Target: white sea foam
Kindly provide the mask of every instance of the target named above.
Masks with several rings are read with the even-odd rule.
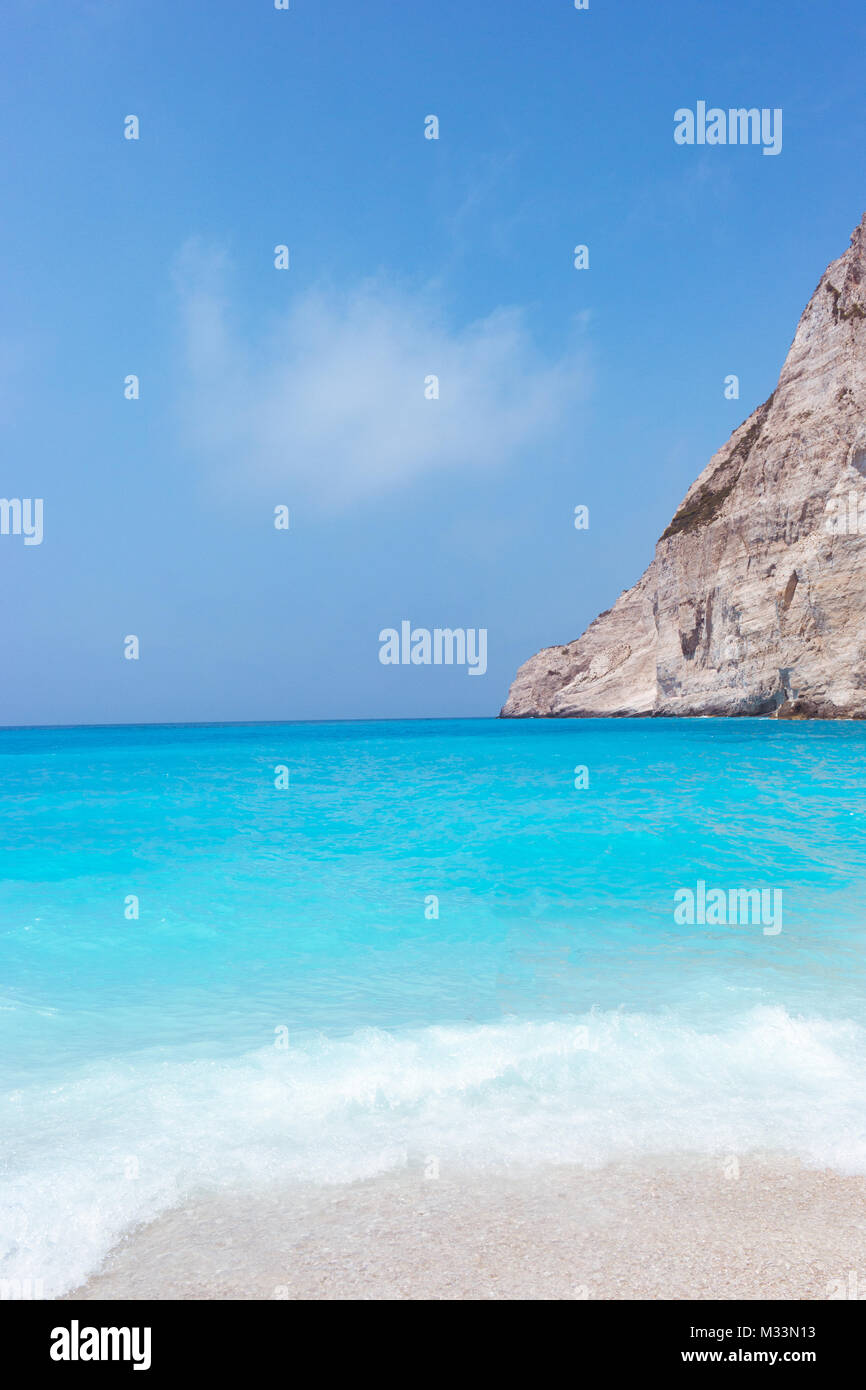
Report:
[[[160,1061],[151,1056],[90,1067],[59,1085],[32,1087],[2,1100],[0,1211],[0,1278],[42,1280],[48,1297],[81,1283],[126,1230],[197,1194],[304,1182],[345,1183],[437,1157],[441,1166],[509,1167],[570,1162],[596,1166],[615,1158],[677,1152],[707,1154],[775,1150],[848,1174],[866,1174],[866,1113],[861,1082],[866,1066],[866,1029],[853,1022],[791,1017],[780,1008],[758,1008],[709,1033],[669,1015],[599,1014],[569,1021],[432,1027],[398,1034],[367,1030],[339,1039],[315,1038],[281,1052],[272,1047],[233,1060]]]

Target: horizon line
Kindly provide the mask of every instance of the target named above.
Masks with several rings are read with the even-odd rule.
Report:
[[[345,717],[297,719],[181,720],[162,721],[102,722],[0,725],[0,733],[30,730],[53,730],[130,728],[166,728],[189,727],[203,728],[259,726],[271,726],[291,724],[318,724],[384,722],[417,722],[500,719],[497,715],[393,716]]]

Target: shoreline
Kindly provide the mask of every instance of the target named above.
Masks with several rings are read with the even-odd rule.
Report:
[[[106,1258],[100,1271],[63,1299],[525,1300],[734,1299],[827,1300],[866,1290],[866,1179],[806,1168],[796,1159],[773,1155],[704,1158],[674,1155],[589,1169],[561,1166],[510,1173],[450,1170],[430,1179],[421,1165],[344,1187],[297,1186],[253,1194],[223,1194],[188,1203],[131,1232]]]

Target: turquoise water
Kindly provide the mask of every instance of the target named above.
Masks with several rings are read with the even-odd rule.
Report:
[[[683,1151],[710,1153],[775,1148],[848,1172],[866,1172],[866,972],[865,727],[855,724],[663,721],[452,721],[0,731],[2,886],[0,890],[0,1276],[40,1278],[53,1293],[75,1285],[129,1227],[199,1193],[302,1181],[343,1182],[436,1158],[452,1164],[513,1166]],[[760,925],[677,925],[673,893],[701,880],[709,887],[782,890],[783,930],[767,936]],[[575,767],[587,767],[589,786],[575,788]],[[139,899],[138,919],[124,916],[131,894]],[[288,788],[275,787],[277,767],[288,768]]]

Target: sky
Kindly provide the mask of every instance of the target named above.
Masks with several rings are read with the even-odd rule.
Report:
[[[571,0],[295,1],[282,11],[270,0],[5,0],[0,53],[0,155],[4,192],[0,234],[0,496],[43,500],[42,544],[2,534],[0,725],[478,716],[496,715],[518,666],[542,646],[570,641],[639,577],[685,491],[734,428],[771,393],[804,305],[866,209],[863,0],[593,1],[582,11]],[[698,105],[782,109],[783,148],[675,143],[675,112]],[[487,630],[486,672],[473,676],[467,666],[381,664],[381,631],[411,627]],[[574,529],[575,506],[589,508],[589,528]],[[589,267],[575,269],[575,246],[588,247]],[[289,529],[275,528],[275,507],[288,507]],[[739,399],[724,395],[729,374],[739,377]],[[276,247],[288,247],[288,269],[276,268]]]

